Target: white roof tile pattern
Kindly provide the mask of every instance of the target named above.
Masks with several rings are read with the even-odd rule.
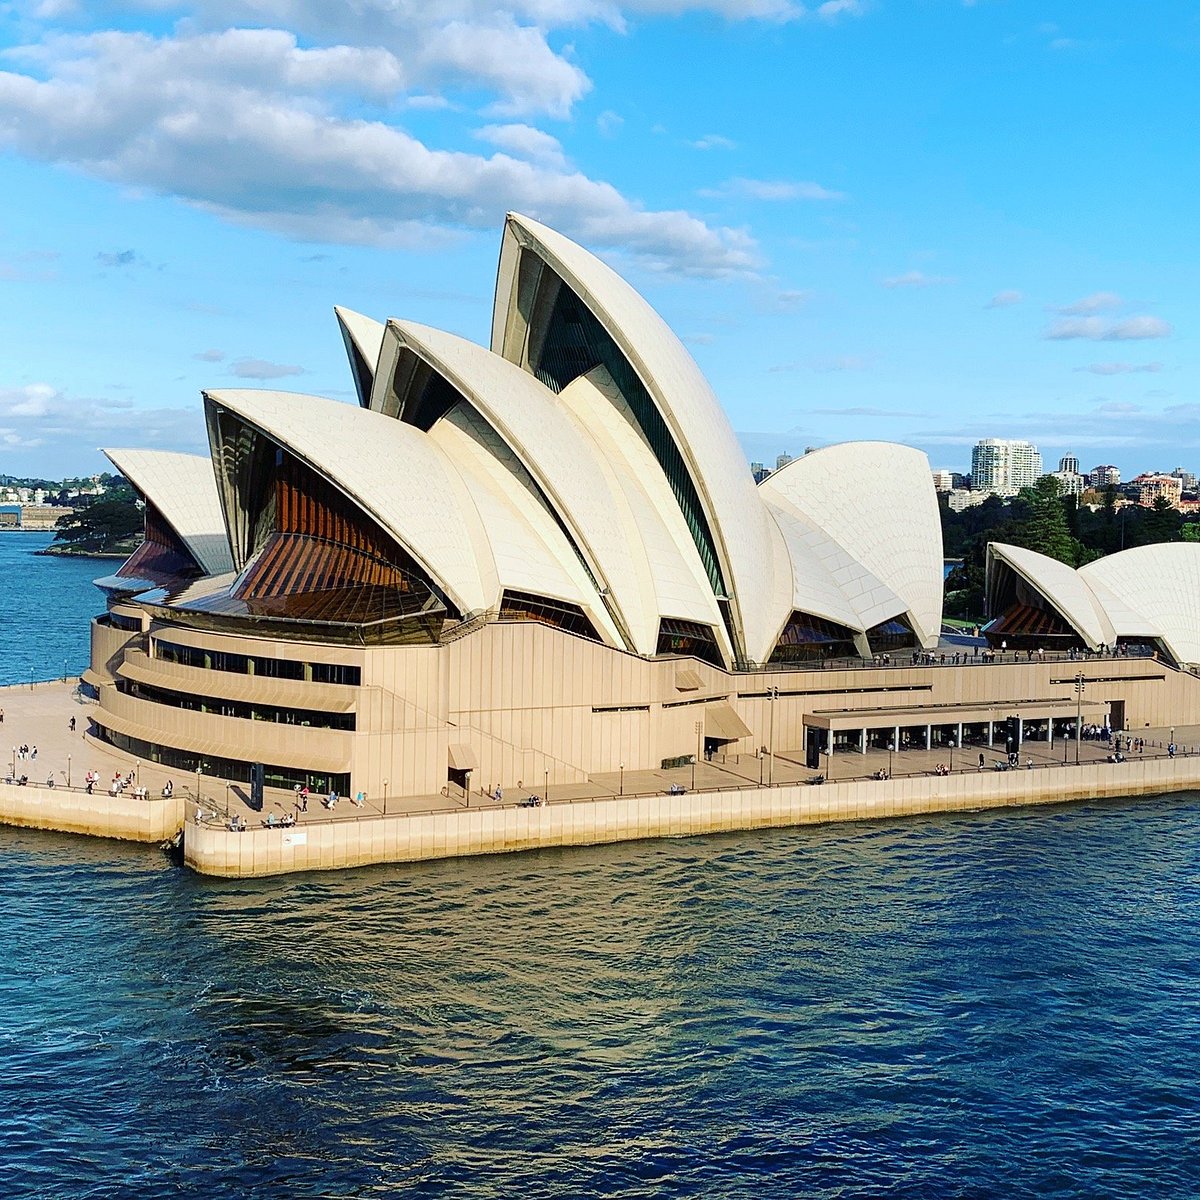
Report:
[[[519,317],[514,294],[519,246],[532,251],[549,264],[603,325],[637,373],[664,418],[685,461],[708,520],[748,658],[764,661],[773,649],[780,609],[790,601],[791,581],[780,533],[759,499],[738,442],[705,377],[671,329],[641,295],[599,259],[557,232],[518,214],[509,214],[506,224],[494,311],[492,347],[499,354],[514,344],[507,327]]]
[[[865,441],[846,443],[812,451],[770,475],[759,487],[768,501],[787,501],[847,554],[861,569],[857,578],[852,572],[841,584],[867,621],[890,608],[879,622],[906,610],[922,643],[927,646],[935,644],[940,632],[943,596],[940,518],[928,460],[921,451],[890,443]],[[888,594],[901,600],[898,608]]]
[[[508,361],[463,338],[418,324],[390,321],[387,332],[431,364],[480,412],[508,445],[558,513],[587,560],[599,587],[605,590],[631,640],[628,648],[643,654],[655,653],[658,617],[654,602],[651,567],[641,541],[629,535],[630,513],[619,484],[580,425],[547,387]]]
[[[499,581],[484,524],[462,477],[446,454],[425,433],[381,414],[325,398],[276,391],[220,390],[205,392],[209,401],[229,410],[292,452],[364,509],[405,548],[464,614],[494,607],[499,600]]]
[[[787,544],[793,575],[792,609],[823,617],[861,633],[889,618],[905,612],[905,605],[896,594],[853,558],[824,531],[781,496],[766,496],[767,502]]]
[[[232,557],[211,460],[204,456],[164,451],[133,449],[104,449],[103,453],[142,496],[155,507],[209,576],[232,570]]]
[[[716,599],[686,523],[654,455],[637,426],[604,367],[599,367],[571,382],[560,394],[557,400],[575,416],[595,444],[595,453],[612,471],[622,489],[633,525],[627,532],[632,543],[643,545],[650,568],[650,580],[658,616],[692,621],[711,627],[728,663],[734,658]],[[603,392],[603,403],[590,393]]]
[[[1144,634],[1147,626],[1152,626],[1178,663],[1200,664],[1200,544],[1181,542],[1136,547],[1095,561],[1080,568],[1078,575],[1098,593],[1119,597],[1124,608],[1137,614],[1142,628],[1125,630],[1116,618],[1117,634],[1125,636]]]
[[[606,644],[618,647],[623,640],[562,531],[551,515],[525,487],[514,483],[514,471],[523,470],[501,438],[482,417],[464,404],[456,407],[434,425],[428,435],[457,466],[479,511],[486,514],[486,527],[501,587],[580,605]]]

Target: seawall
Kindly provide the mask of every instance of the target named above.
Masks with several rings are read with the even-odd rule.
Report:
[[[173,838],[182,826],[185,814],[183,797],[136,799],[129,795],[111,796],[105,791],[98,791],[90,795],[84,790],[61,787],[51,788],[0,783],[0,824],[143,842],[160,842]]]
[[[1200,788],[1200,756],[1092,765],[834,783],[566,802],[539,808],[466,809],[432,814],[364,818],[279,829],[249,829],[239,833],[211,823],[186,825],[184,861],[199,873],[227,877],[247,877],[557,847],[779,827],[1102,798],[1153,795]]]

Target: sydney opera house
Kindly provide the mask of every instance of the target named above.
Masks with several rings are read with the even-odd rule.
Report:
[[[398,796],[431,795],[452,784],[480,788],[582,781],[597,772],[647,768],[709,751],[757,752],[778,719],[786,745],[866,748],[872,729],[898,730],[900,717],[927,730],[971,711],[976,720],[997,697],[988,673],[853,672],[847,665],[936,646],[941,624],[943,565],[938,508],[926,456],[903,446],[864,441],[813,451],[756,485],[728,421],[696,363],[656,312],[614,271],[565,237],[525,217],[509,215],[503,232],[489,348],[422,325],[336,310],[359,404],[278,391],[212,390],[203,395],[212,458],[139,450],[107,451],[145,501],[146,541],[115,574],[99,581],[109,603],[92,628],[93,723],[100,738],[145,759],[238,781],[262,763],[268,785]],[[1127,584],[1098,566],[1082,585],[1055,574],[1058,623],[1115,641],[1114,630],[1149,630],[1154,612],[1119,608]],[[1014,606],[1051,576],[1013,552],[996,554],[993,586]],[[1055,689],[1034,680],[1022,686],[1026,697]]]

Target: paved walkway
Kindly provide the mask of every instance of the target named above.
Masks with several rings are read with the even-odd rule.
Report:
[[[196,797],[196,775],[141,761],[88,735],[88,715],[95,704],[79,695],[75,679],[0,688],[0,749],[5,755],[1,777],[27,775],[30,786],[72,786],[81,790],[87,770],[96,770],[101,780],[98,790],[106,791],[114,774],[135,770],[136,782],[156,797],[170,779],[177,794]],[[751,755],[716,756],[713,760],[670,770],[649,769],[600,773],[581,783],[549,785],[550,804],[626,795],[659,794],[673,787],[707,791],[749,787],[773,780],[776,785],[803,783],[823,773],[833,780],[868,778],[883,770],[897,777],[933,774],[937,764],[952,765],[949,749],[851,752],[822,757],[820,771],[808,770],[798,749],[782,747],[771,760]],[[200,780],[200,806],[223,820],[236,813],[250,826],[260,824],[273,812],[277,819],[296,811],[296,796],[290,791],[267,788],[262,812],[250,807],[248,785],[203,776]],[[504,787],[502,805],[477,790],[466,796],[454,785],[432,795],[387,798],[386,815],[511,806],[544,789]],[[1145,756],[1164,756],[1173,731],[1181,755],[1200,754],[1200,725],[1132,731],[1146,740]],[[344,798],[332,812],[314,794],[299,824],[377,816],[386,812],[382,797],[371,797],[361,810]],[[1059,740],[1051,746],[1044,742],[1026,742],[1021,751],[1021,768],[1031,760],[1036,768],[1073,764],[1076,744]],[[981,751],[988,770],[1006,759],[1003,747],[968,746],[953,753],[954,772],[976,772]],[[1103,761],[1113,751],[1109,743],[1082,741],[1079,745],[1079,762]],[[20,758],[17,748],[24,744],[37,748],[37,757]],[[68,728],[72,716],[77,720],[74,733]]]

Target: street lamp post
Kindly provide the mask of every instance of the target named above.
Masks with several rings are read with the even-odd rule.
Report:
[[[889,740],[888,745],[889,758],[888,779],[892,778],[893,772],[893,758],[895,750],[895,740]]]
[[[773,787],[774,761],[774,735],[775,713],[775,702],[778,696],[778,687],[771,687],[768,692],[768,697],[770,709],[769,734],[769,750],[768,785]]]
[[[623,761],[619,765],[619,795],[623,796],[623,776],[625,765]]]
[[[1086,684],[1082,671],[1076,673],[1074,684],[1077,701],[1076,739],[1075,750],[1075,766],[1080,764],[1080,753],[1079,749],[1081,728],[1081,712],[1082,698]]]
[[[702,752],[702,741],[703,723],[699,721],[694,723],[694,729],[697,739],[697,749],[693,756],[692,771],[691,790],[695,792],[696,784],[696,768],[698,759]]]
[[[948,740],[949,750],[949,771],[953,773],[953,757],[956,741],[954,735],[951,735]]]
[[[68,789],[71,787],[71,755],[68,755],[67,782]]]
[[[383,814],[387,816],[387,804],[389,780],[384,778],[383,783]]]
[[[196,778],[196,802],[198,806],[200,805],[202,800],[201,791],[201,780],[202,768],[198,765],[195,772]]]

